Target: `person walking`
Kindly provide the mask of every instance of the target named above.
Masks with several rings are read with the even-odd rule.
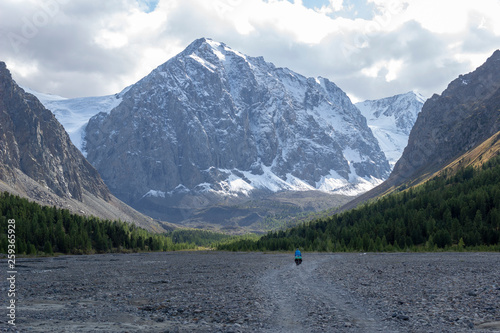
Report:
[[[296,265],[300,265],[302,261],[301,251],[300,251],[298,247],[295,252],[295,261]]]

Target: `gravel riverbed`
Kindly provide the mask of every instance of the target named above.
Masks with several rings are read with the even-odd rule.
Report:
[[[293,262],[293,254],[209,252],[184,252],[94,255],[90,256],[65,256],[50,258],[19,258],[16,263],[16,327],[8,325],[6,313],[8,287],[5,268],[2,274],[0,331],[18,332],[500,332],[500,253],[465,253],[315,254],[305,253],[303,264],[297,267]],[[1,260],[1,266],[7,267],[7,261]]]

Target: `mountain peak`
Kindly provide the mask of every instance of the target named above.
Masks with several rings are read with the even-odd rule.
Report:
[[[227,48],[226,44],[222,42],[214,41],[213,39],[209,38],[202,38],[202,39],[204,43],[209,45],[213,48],[215,49],[222,48]]]
[[[488,60],[500,61],[500,50],[498,49],[496,50],[495,50],[491,57]]]
[[[413,90],[403,95],[414,96],[419,102],[424,103],[426,100],[426,98],[421,94],[417,91],[415,90]]]
[[[146,201],[170,200],[178,194],[233,197],[261,191],[269,193],[285,190],[315,190],[352,195],[365,191],[389,175],[390,167],[365,120],[343,91],[330,81],[305,77],[288,69],[276,67],[259,57],[249,57],[209,38],[201,38],[190,44],[186,49],[136,84],[123,97],[123,102],[110,113],[92,118],[86,128],[87,155],[117,196],[137,207],[144,206]],[[160,195],[151,200],[151,192]],[[130,178],[131,170],[136,177]]]
[[[239,62],[242,58],[246,63],[247,56],[230,48],[224,43],[215,41],[209,38],[202,37],[196,40],[187,46],[184,50],[174,57],[158,67],[159,71],[162,72],[166,69],[173,67],[172,63],[175,62],[183,64],[192,63],[193,59],[198,65],[200,65],[210,72],[217,71],[224,71],[224,67],[231,67],[234,61]],[[182,68],[185,65],[181,65]]]
[[[183,53],[188,56],[195,54],[199,56],[205,60],[209,60],[204,57],[211,58],[211,55],[215,55],[217,59],[221,62],[226,62],[227,58],[233,56],[237,56],[246,60],[247,56],[239,52],[232,49],[222,42],[218,42],[213,40],[209,38],[201,38],[190,45],[194,46],[192,48],[188,47]],[[208,51],[210,55],[206,55]]]
[[[198,39],[194,41],[185,48],[178,56],[188,56],[192,54],[199,54],[207,51],[212,53],[216,52],[220,52],[233,51],[228,47],[224,43],[215,41],[212,39],[203,37]]]
[[[9,83],[14,82],[11,75],[10,71],[8,70],[6,65],[5,62],[0,61],[0,80],[3,80],[5,84],[6,83]]]
[[[181,53],[191,53],[200,48],[208,46],[213,48],[217,48],[225,44],[218,42],[217,42],[210,38],[207,38],[203,37],[198,39],[197,39],[187,46],[183,52]]]

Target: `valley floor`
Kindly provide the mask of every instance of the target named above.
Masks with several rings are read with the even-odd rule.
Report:
[[[0,331],[41,332],[488,332],[500,331],[500,253],[352,254],[304,254],[303,265],[295,266],[292,254],[237,253],[217,252],[170,252],[165,253],[127,254],[18,259],[16,283],[17,294],[16,329],[7,324],[6,304],[1,304]],[[1,279],[1,293],[7,294],[6,278]],[[7,267],[7,261],[1,260],[1,267]]]

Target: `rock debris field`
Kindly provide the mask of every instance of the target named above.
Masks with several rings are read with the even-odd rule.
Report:
[[[304,254],[303,265],[295,266],[292,254],[240,253],[212,252],[182,252],[77,256],[65,256],[50,258],[26,258],[17,260],[17,303],[15,328],[7,323],[5,301],[8,289],[6,279],[2,277],[2,316],[0,320],[0,331],[18,332],[500,332],[500,253],[447,253],[415,254],[411,253],[371,254]],[[1,260],[2,266],[7,267],[6,260]]]

